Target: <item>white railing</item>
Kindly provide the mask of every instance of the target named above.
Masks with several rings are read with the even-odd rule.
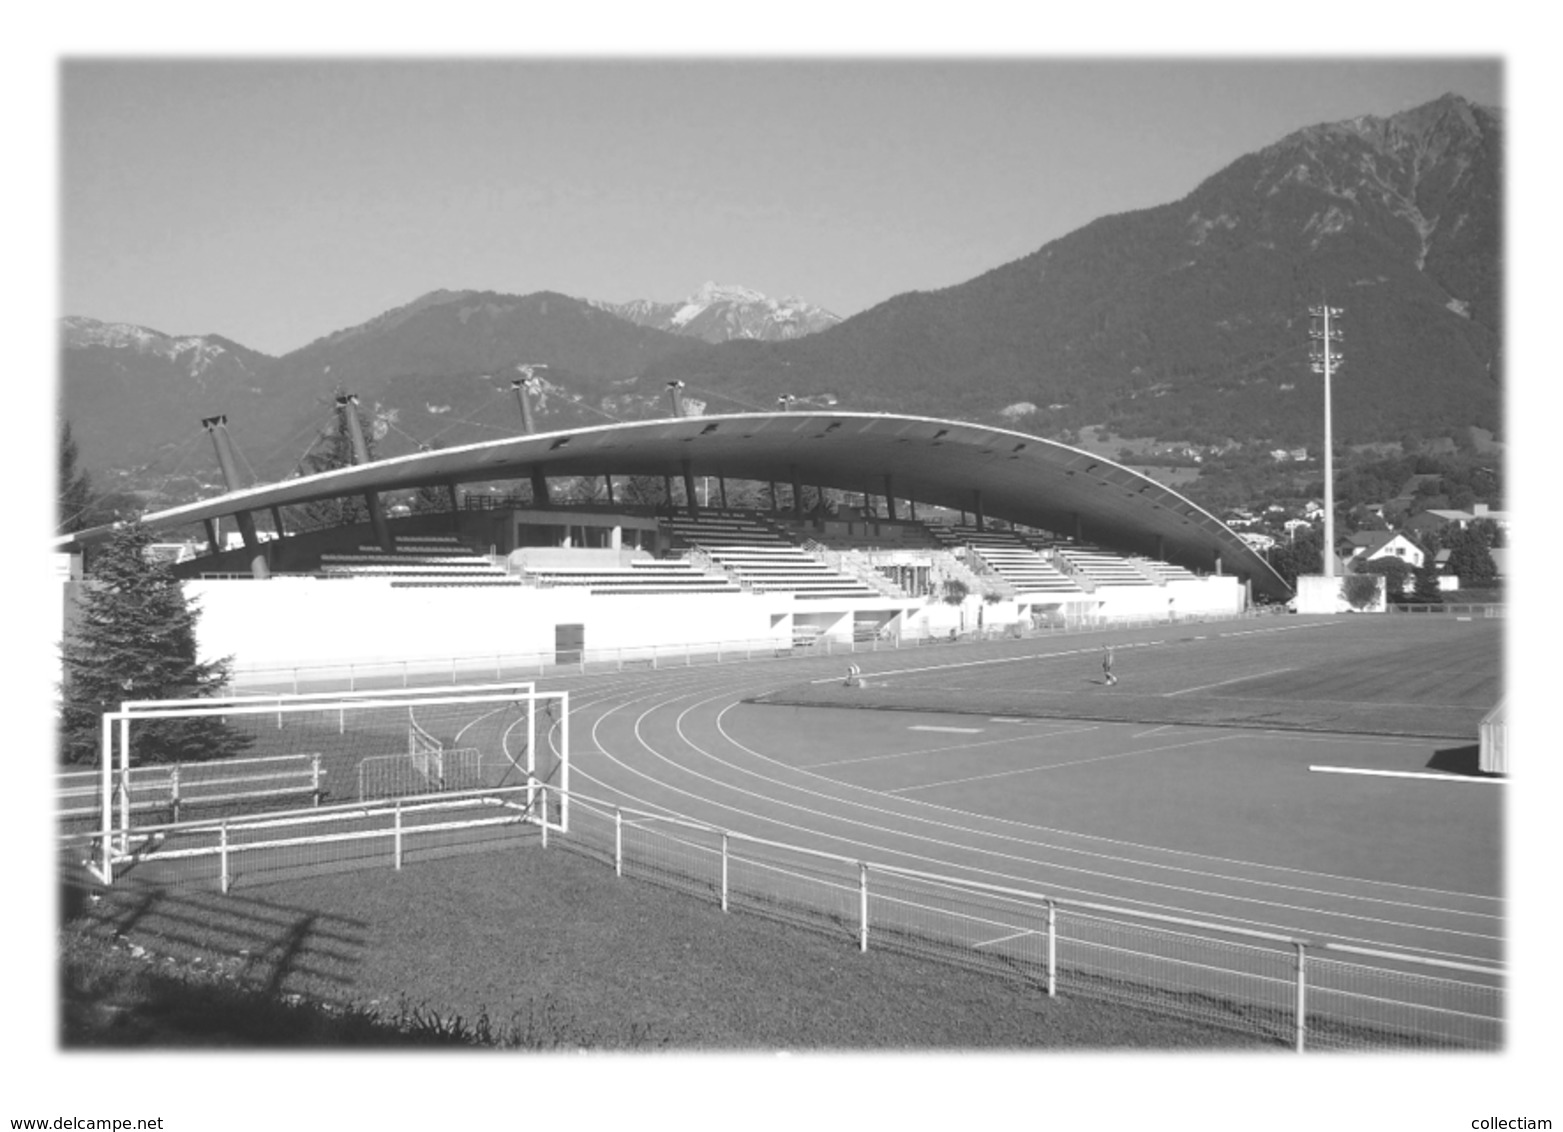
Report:
[[[424,795],[260,817],[137,827],[132,868],[163,867],[165,882],[214,879],[226,893],[240,874],[263,877],[349,865],[402,867],[408,856],[515,845],[518,827],[535,827],[545,848],[552,828],[562,845],[611,865],[618,876],[638,877],[715,900],[724,911],[740,910],[836,933],[863,952],[880,946],[1028,981],[1048,993],[1114,1000],[1307,1049],[1495,1050],[1503,1046],[1505,968],[1445,961],[1052,896],[826,852],[620,804],[534,782],[525,786]]]
[[[147,765],[130,768],[125,786],[128,807],[133,810],[159,809],[168,811],[177,823],[183,807],[260,799],[310,795],[317,806],[323,796],[325,771],[318,751],[256,758]],[[100,816],[102,808],[102,772],[94,770],[62,773],[57,776],[57,816],[64,819]]]
[[[1065,633],[1137,628],[1176,623],[1200,623],[1242,620],[1262,615],[1253,611],[1217,613],[1107,615],[1066,611],[1026,624],[1015,624],[954,633],[933,631],[914,625],[864,641],[820,635],[807,645],[794,636],[572,650],[570,659],[561,662],[557,652],[492,653],[393,660],[357,660],[281,666],[234,666],[229,687],[238,690],[300,692],[420,686],[474,680],[503,680],[531,676],[616,672],[639,668],[689,667],[737,662],[805,658],[921,647],[948,643],[1037,638]]]

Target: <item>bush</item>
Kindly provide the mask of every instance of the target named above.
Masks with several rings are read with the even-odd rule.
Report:
[[[1377,574],[1349,574],[1341,580],[1341,595],[1353,609],[1360,610],[1371,607],[1378,599],[1380,588]]]

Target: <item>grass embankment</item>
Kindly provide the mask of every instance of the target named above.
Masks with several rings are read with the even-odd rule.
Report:
[[[1045,994],[1037,987],[880,950],[860,955],[851,941],[720,909],[697,899],[615,876],[600,864],[565,852],[527,849],[425,862],[401,872],[378,870],[325,876],[220,895],[210,890],[153,888],[127,881],[92,898],[68,891],[62,962],[64,1045],[195,1046],[465,1045],[525,1049],[726,1050],[730,1049],[909,1050],[1277,1048],[1263,1042],[1123,1006]]]

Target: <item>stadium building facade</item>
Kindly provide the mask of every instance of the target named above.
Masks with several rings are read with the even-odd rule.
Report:
[[[196,532],[208,551],[176,566],[203,609],[201,652],[234,656],[240,668],[395,657],[427,658],[535,654],[567,661],[594,653],[648,649],[938,635],[1060,619],[1234,615],[1257,596],[1284,601],[1292,592],[1261,556],[1216,518],[1166,486],[1093,453],[1018,432],[933,418],[840,412],[778,412],[673,418],[535,434],[403,456],[243,489],[142,517],[160,537]],[[309,531],[289,520],[307,503],[361,499],[367,522]],[[381,502],[385,493],[410,489],[438,499],[439,510],[397,517]],[[88,558],[112,530],[101,526],[58,541],[57,549]],[[726,507],[733,481],[747,481],[759,507]],[[463,489],[507,481],[521,489],[505,497]],[[240,528],[240,547],[224,550],[224,522]],[[659,503],[641,503],[649,482]],[[227,436],[217,420],[219,460]]]

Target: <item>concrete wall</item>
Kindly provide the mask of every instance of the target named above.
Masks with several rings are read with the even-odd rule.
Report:
[[[198,646],[204,660],[231,654],[240,668],[450,657],[553,653],[557,624],[584,624],[586,650],[746,640],[791,641],[791,618],[772,615],[791,610],[791,602],[753,593],[594,598],[585,589],[514,587],[393,587],[388,579],[323,580],[279,577],[267,581],[207,580],[186,582],[186,592],[199,602]]]
[[[1317,614],[1324,613],[1342,613],[1354,611],[1343,595],[1343,576],[1337,576],[1332,578],[1321,575],[1299,575],[1297,579],[1297,612]],[[1385,578],[1381,576],[1363,575],[1376,578],[1378,585],[1377,599],[1367,607],[1355,612],[1384,612],[1387,607],[1385,595]]]
[[[199,604],[198,644],[203,660],[231,655],[240,669],[467,657],[553,654],[558,625],[583,625],[588,652],[757,640],[790,643],[794,624],[811,624],[834,639],[851,640],[856,616],[868,614],[871,603],[859,601],[822,609],[820,603],[795,601],[790,595],[754,593],[593,597],[580,587],[394,587],[389,579],[361,578],[334,580],[281,577],[266,580],[191,580],[185,590]],[[1179,614],[1234,613],[1241,609],[1242,589],[1236,578],[1212,578],[1160,587],[1104,587],[1090,597],[1097,613],[1109,616],[1164,616],[1171,608]],[[988,602],[973,594],[957,607],[938,600],[910,608],[897,627],[911,637],[1003,628],[1020,620],[1015,601]]]

